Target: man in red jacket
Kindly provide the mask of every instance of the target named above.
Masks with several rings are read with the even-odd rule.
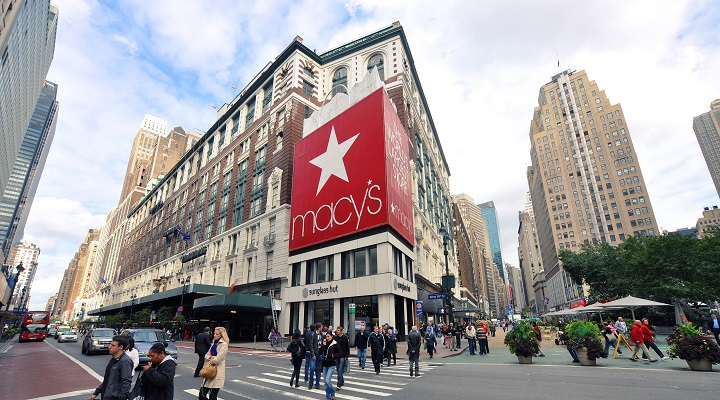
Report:
[[[638,351],[641,350],[647,355],[650,362],[656,362],[658,359],[653,358],[645,344],[644,336],[642,328],[641,320],[635,320],[631,332],[631,340],[635,343],[635,347],[631,356],[630,360],[636,361],[640,358],[637,355]]]

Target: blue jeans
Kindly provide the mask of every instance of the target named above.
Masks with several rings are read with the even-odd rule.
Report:
[[[367,349],[357,349],[357,355],[359,363],[360,368],[365,368],[367,355]]]
[[[315,386],[319,386],[321,375],[323,371],[322,369],[318,370],[316,367],[315,372]],[[322,356],[320,355],[319,354],[316,358],[315,362],[315,366],[322,365]]]
[[[306,351],[305,373],[304,380],[306,382],[308,382],[308,372],[310,371],[311,374],[314,373],[315,367],[315,362],[312,358],[310,351]]]
[[[323,367],[324,384],[325,386],[326,399],[330,399],[335,396],[335,391],[332,385],[332,377],[335,371],[336,366],[331,366],[327,367]]]
[[[470,356],[475,354],[475,340],[473,337],[472,339],[468,339],[468,344]]]
[[[338,388],[344,385],[344,376],[345,368],[348,362],[347,358],[341,357],[337,362],[337,368],[338,376],[337,380],[338,384]]]

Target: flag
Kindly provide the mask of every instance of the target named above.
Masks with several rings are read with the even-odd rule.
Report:
[[[236,285],[236,284],[239,279],[238,277],[230,286],[227,294],[231,294],[233,290]]]
[[[104,277],[100,277],[100,278],[98,282],[98,287],[100,287],[105,284],[106,284],[106,281]]]
[[[182,237],[184,241],[190,241],[191,238],[189,234],[184,232],[178,228],[177,227],[177,231],[178,235]]]

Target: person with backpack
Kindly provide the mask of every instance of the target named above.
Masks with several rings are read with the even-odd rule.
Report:
[[[293,379],[295,382],[295,388],[299,387],[299,377],[301,365],[303,360],[306,356],[306,348],[304,342],[301,338],[301,333],[299,329],[296,329],[292,336],[292,340],[289,344],[287,350],[291,355],[291,361],[294,369],[290,381],[290,386],[293,387]]]

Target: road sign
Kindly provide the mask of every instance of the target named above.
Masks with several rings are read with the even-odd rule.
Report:
[[[350,303],[349,306],[349,314],[355,314],[356,306],[356,304],[354,303]]]
[[[433,294],[428,294],[428,299],[444,299],[448,296],[446,294],[432,293]]]

